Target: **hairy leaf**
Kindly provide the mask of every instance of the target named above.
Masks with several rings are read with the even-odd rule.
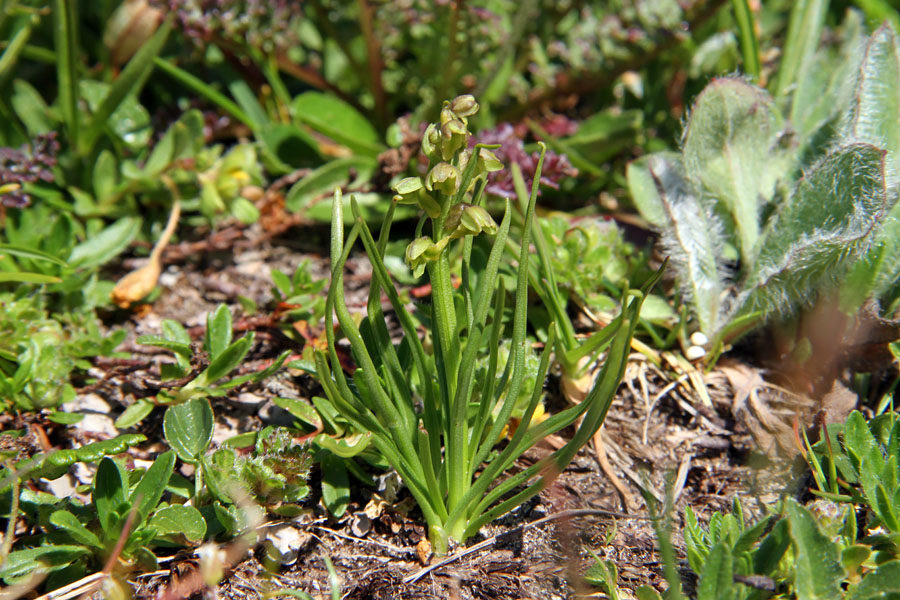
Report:
[[[184,462],[195,463],[207,448],[212,438],[213,424],[213,411],[207,399],[197,397],[182,404],[168,407],[164,416],[164,432],[166,440]]]
[[[699,200],[703,206],[725,216],[726,228],[735,236],[745,267],[752,265],[760,229],[760,210],[773,196],[776,183],[786,172],[789,165],[789,148],[780,142],[785,122],[768,93],[739,79],[717,79],[707,85],[694,104],[684,136],[683,158],[686,174],[700,194]]]
[[[661,222],[662,242],[675,267],[683,294],[692,301],[701,330],[709,336],[718,329],[723,308],[724,276],[720,263],[723,241],[718,219],[703,206],[685,176],[684,169],[677,156],[670,154],[654,154],[631,164],[630,178],[637,183],[639,192],[634,196],[642,213],[648,220]]]
[[[884,221],[889,207],[886,193],[883,167],[884,151],[867,144],[853,144],[836,150],[822,161],[800,181],[792,196],[770,223],[764,235],[757,260],[745,280],[741,311],[762,310],[766,312],[785,311],[812,300],[815,292],[838,282],[855,259],[870,246],[880,223]]]
[[[790,524],[790,533],[795,551],[794,567],[795,571],[794,587],[798,600],[816,600],[831,599],[838,600],[842,598],[841,583],[844,577],[844,571],[840,564],[837,546],[820,531],[815,519],[809,511],[791,498],[786,505],[787,516]]]

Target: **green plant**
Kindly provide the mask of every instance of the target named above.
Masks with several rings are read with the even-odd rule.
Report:
[[[88,359],[97,356],[110,356],[125,337],[124,330],[105,336],[96,317],[90,312],[82,309],[54,315],[49,312],[47,299],[39,293],[28,295],[24,289],[19,294],[0,293],[0,400],[0,406],[7,410],[36,411],[43,409],[55,409],[61,404],[75,398],[75,391],[69,380],[74,371],[87,371],[91,365]],[[53,410],[50,419],[64,421],[72,416]]]
[[[342,331],[349,341],[357,368],[349,381],[343,373],[331,327],[327,328],[330,356],[316,355],[316,369],[329,400],[359,429],[371,433],[373,445],[399,473],[422,509],[435,552],[447,553],[450,541],[463,542],[481,527],[539,492],[569,461],[602,423],[624,368],[628,345],[645,291],[632,291],[626,310],[605,330],[600,342],[610,349],[601,375],[586,401],[531,427],[531,421],[542,392],[553,335],[543,353],[535,387],[516,433],[502,452],[490,453],[515,406],[523,383],[529,252],[538,177],[533,187],[527,210],[516,282],[516,306],[513,317],[512,354],[500,384],[495,386],[498,344],[504,332],[503,309],[505,291],[496,274],[505,248],[511,217],[509,204],[499,227],[479,205],[486,172],[501,167],[486,147],[467,150],[468,120],[479,108],[472,96],[461,96],[443,106],[440,123],[429,125],[422,145],[432,164],[425,179],[408,178],[396,184],[397,202],[415,203],[426,212],[406,253],[408,265],[419,274],[427,270],[432,289],[430,324],[431,352],[427,352],[387,273],[382,257],[392,218],[389,210],[376,243],[356,203],[351,199],[355,222],[347,240],[343,234],[343,203],[339,190],[335,192],[332,225],[332,280],[325,313],[335,311]],[[343,265],[357,236],[361,237],[374,271],[366,317],[358,326],[346,307],[343,289]],[[583,414],[583,422],[566,446],[531,467],[496,482],[518,456],[544,437],[573,423]],[[386,293],[403,326],[404,340],[396,347],[391,340],[380,307],[380,293]],[[479,266],[472,261],[472,237],[484,232],[496,236],[487,261]],[[456,239],[461,240],[462,280],[459,291],[454,291],[451,280],[451,256]],[[489,356],[485,387],[474,397],[475,359],[483,352]],[[431,222],[430,236],[422,230],[427,219]],[[523,483],[526,488],[507,496]]]
[[[58,580],[74,580],[96,570],[111,559],[130,567],[139,562],[151,568],[157,563],[151,546],[173,540],[201,541],[206,533],[205,521],[197,509],[186,505],[160,503],[174,468],[175,452],[168,452],[159,456],[147,470],[127,472],[119,461],[106,457],[100,460],[93,482],[91,504],[83,505],[72,499],[64,499],[23,490],[21,501],[25,509],[47,533],[18,540],[18,547],[11,552],[0,570],[0,577],[9,585],[37,574],[53,575]]]
[[[203,345],[204,356],[197,353],[187,332],[180,324],[172,320],[164,320],[162,324],[163,335],[146,335],[138,338],[138,343],[157,347],[172,351],[175,363],[160,363],[160,378],[162,382],[177,381],[177,385],[167,387],[157,394],[154,402],[148,399],[141,399],[129,406],[116,422],[117,427],[123,428],[130,427],[144,419],[153,409],[156,404],[178,404],[194,398],[223,395],[229,390],[245,383],[261,381],[280,369],[290,352],[286,351],[276,358],[271,365],[259,371],[225,380],[242,362],[253,345],[254,337],[253,333],[233,341],[233,323],[230,311],[225,305],[221,305],[207,316],[207,325]]]
[[[844,51],[837,57],[827,49],[814,54],[810,48],[786,50],[777,90],[789,85],[794,92],[783,99],[735,78],[716,79],[697,97],[686,125],[681,153],[660,152],[631,163],[628,170],[629,189],[641,214],[662,233],[662,243],[674,262],[682,296],[691,308],[695,328],[705,334],[717,348],[761,322],[789,314],[828,294],[840,293],[842,311],[852,316],[869,296],[881,297],[895,278],[897,255],[895,247],[897,140],[891,135],[900,91],[900,61],[895,34],[885,25],[870,37],[859,60],[853,52],[859,21],[851,15],[846,21]],[[792,52],[804,52],[804,60],[818,67],[788,75],[792,61],[798,60]],[[850,73],[854,84],[848,87],[843,80]]]

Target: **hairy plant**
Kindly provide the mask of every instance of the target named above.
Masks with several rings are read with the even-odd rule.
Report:
[[[900,260],[895,244],[898,140],[894,134],[900,102],[900,56],[895,33],[886,24],[870,37],[860,58],[853,55],[854,21],[850,17],[845,27],[849,37],[841,60],[825,61],[830,55],[810,54],[810,60],[824,62],[833,72],[806,74],[796,85],[787,119],[777,98],[739,78],[714,79],[695,101],[684,132],[681,151],[651,154],[628,165],[629,188],[640,213],[661,232],[663,249],[672,257],[681,294],[691,309],[696,328],[717,345],[759,323],[810,305],[824,294],[840,293],[842,309],[852,316],[870,296],[877,298],[887,289]],[[854,80],[849,94],[829,77],[847,72],[847,63],[853,64]],[[824,97],[812,106],[814,92]]]

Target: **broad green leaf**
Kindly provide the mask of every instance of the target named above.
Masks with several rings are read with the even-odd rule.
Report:
[[[127,429],[139,423],[151,413],[155,407],[153,403],[144,399],[140,399],[127,407],[119,417],[114,422],[115,427],[119,429]]]
[[[322,498],[325,505],[331,515],[336,518],[340,518],[345,512],[349,504],[350,497],[349,480],[346,468],[341,458],[328,454],[321,459],[322,477]]]
[[[191,506],[174,504],[158,510],[150,519],[147,525],[156,530],[158,537],[173,537],[182,536],[190,542],[201,542],[206,534],[206,523],[200,511]]]
[[[319,151],[317,141],[306,131],[297,124],[269,123],[256,132],[256,136],[260,143],[260,159],[269,171],[275,173],[289,173],[298,168],[314,168],[322,164],[322,157]]]
[[[116,511],[126,502],[128,486],[126,474],[116,461],[108,457],[104,457],[100,463],[93,484],[93,501],[103,530],[109,536],[113,533],[119,519]]]
[[[174,452],[170,451],[157,457],[144,474],[140,481],[131,494],[130,501],[136,508],[136,524],[142,523],[158,504],[167,485],[174,468],[176,457]]]
[[[635,592],[635,596],[640,600],[662,600],[662,596],[653,588],[646,584],[639,587]]]
[[[632,164],[629,169],[629,181],[636,204],[649,221],[657,223],[662,232],[662,242],[675,267],[684,293],[692,301],[701,330],[711,338],[720,325],[724,287],[720,263],[723,241],[718,221],[701,203],[687,179],[680,159],[675,154],[654,154]]]
[[[346,102],[326,93],[314,91],[308,91],[297,96],[292,103],[291,108],[293,116],[319,132],[359,154],[374,158],[385,149],[380,142],[378,132],[367,119]]]
[[[736,597],[734,588],[733,575],[733,562],[732,555],[727,543],[719,542],[711,549],[702,572],[697,590],[697,600],[728,600]]]
[[[194,464],[202,455],[211,441],[214,422],[213,412],[208,400],[204,398],[196,398],[179,405],[170,406],[166,411],[164,417],[164,434],[167,441],[183,461]]]
[[[708,84],[695,101],[684,136],[683,156],[685,171],[700,195],[700,203],[708,210],[715,208],[716,213],[728,215],[726,228],[736,239],[744,266],[749,267],[753,262],[759,237],[761,208],[773,197],[776,182],[785,175],[789,165],[789,146],[779,143],[785,122],[768,93],[739,79],[717,79]]]
[[[285,410],[308,426],[318,428],[322,428],[322,421],[315,409],[306,401],[299,399],[276,397],[271,400],[275,405]]]
[[[51,115],[50,109],[41,95],[29,82],[17,78],[13,83],[13,92],[10,102],[17,116],[21,120],[29,134],[33,136],[51,131],[56,127],[55,120]]]
[[[103,551],[104,547],[99,538],[82,524],[75,515],[70,512],[63,510],[53,512],[50,516],[50,522],[55,526],[66,531],[75,542]]]
[[[794,546],[795,557],[794,566],[794,587],[798,600],[840,600],[842,596],[841,583],[844,577],[844,571],[839,561],[838,547],[819,530],[816,520],[808,510],[791,498],[787,500],[786,512],[790,527],[790,536]]]
[[[869,572],[857,586],[851,586],[848,596],[848,600],[886,600],[900,598],[900,560],[893,560],[880,565],[874,570]]]
[[[214,312],[207,315],[207,327],[204,348],[209,354],[211,360],[214,362],[231,343],[232,339],[232,330],[233,326],[231,313],[227,306],[223,304],[218,306]]]
[[[127,248],[139,232],[140,226],[140,220],[132,217],[126,217],[117,221],[76,246],[69,257],[69,262],[72,267],[79,268],[90,268],[102,265],[116,257]]]
[[[837,149],[820,163],[799,182],[793,194],[771,220],[764,234],[757,259],[745,280],[745,291],[740,299],[743,313],[755,310],[784,311],[811,301],[817,291],[836,285],[846,273],[852,261],[871,244],[890,207],[885,187],[883,151],[866,144],[855,144]]]
[[[81,422],[84,418],[85,415],[81,413],[74,413],[55,410],[47,415],[48,420],[52,421],[52,422],[64,425],[72,425]]]
[[[253,332],[234,342],[222,351],[210,364],[203,374],[206,378],[206,382],[213,383],[226,376],[240,364],[249,351],[253,343],[254,337]]]
[[[176,321],[169,319],[162,320],[161,328],[166,339],[167,339],[177,342],[189,347],[192,342],[190,336],[181,324]]]

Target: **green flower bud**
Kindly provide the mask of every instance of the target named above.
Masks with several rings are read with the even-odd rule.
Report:
[[[457,169],[448,163],[442,162],[434,166],[429,172],[426,177],[425,184],[426,189],[432,191],[436,189],[448,195],[452,195],[456,193],[459,187],[459,173]]]
[[[441,134],[437,124],[431,123],[428,126],[423,136],[422,143],[422,149],[424,154],[432,161],[440,161],[441,159],[440,151],[441,139]]]
[[[429,237],[420,237],[410,243],[406,250],[406,262],[413,271],[414,277],[420,277],[423,273],[427,263],[438,259],[441,253],[447,245],[450,238],[446,237],[441,239],[438,243],[434,243]]]
[[[404,198],[403,203],[412,203],[416,202],[415,195],[425,187],[420,177],[407,177],[398,182],[391,188],[400,196]]]
[[[455,155],[457,151],[466,146],[470,134],[469,133],[465,124],[458,119],[453,119],[442,125],[441,130],[441,152],[444,160],[449,160]]]
[[[462,119],[476,114],[480,108],[474,97],[469,94],[458,96],[450,102],[449,108],[456,116]]]
[[[480,206],[463,203],[451,207],[445,226],[445,231],[451,232],[449,238],[454,239],[469,235],[477,235],[482,232],[492,235],[496,234],[498,230],[497,224],[486,210]]]
[[[480,148],[479,152],[477,170],[478,173],[496,172],[501,170],[505,167],[502,162],[491,150],[484,148]]]

